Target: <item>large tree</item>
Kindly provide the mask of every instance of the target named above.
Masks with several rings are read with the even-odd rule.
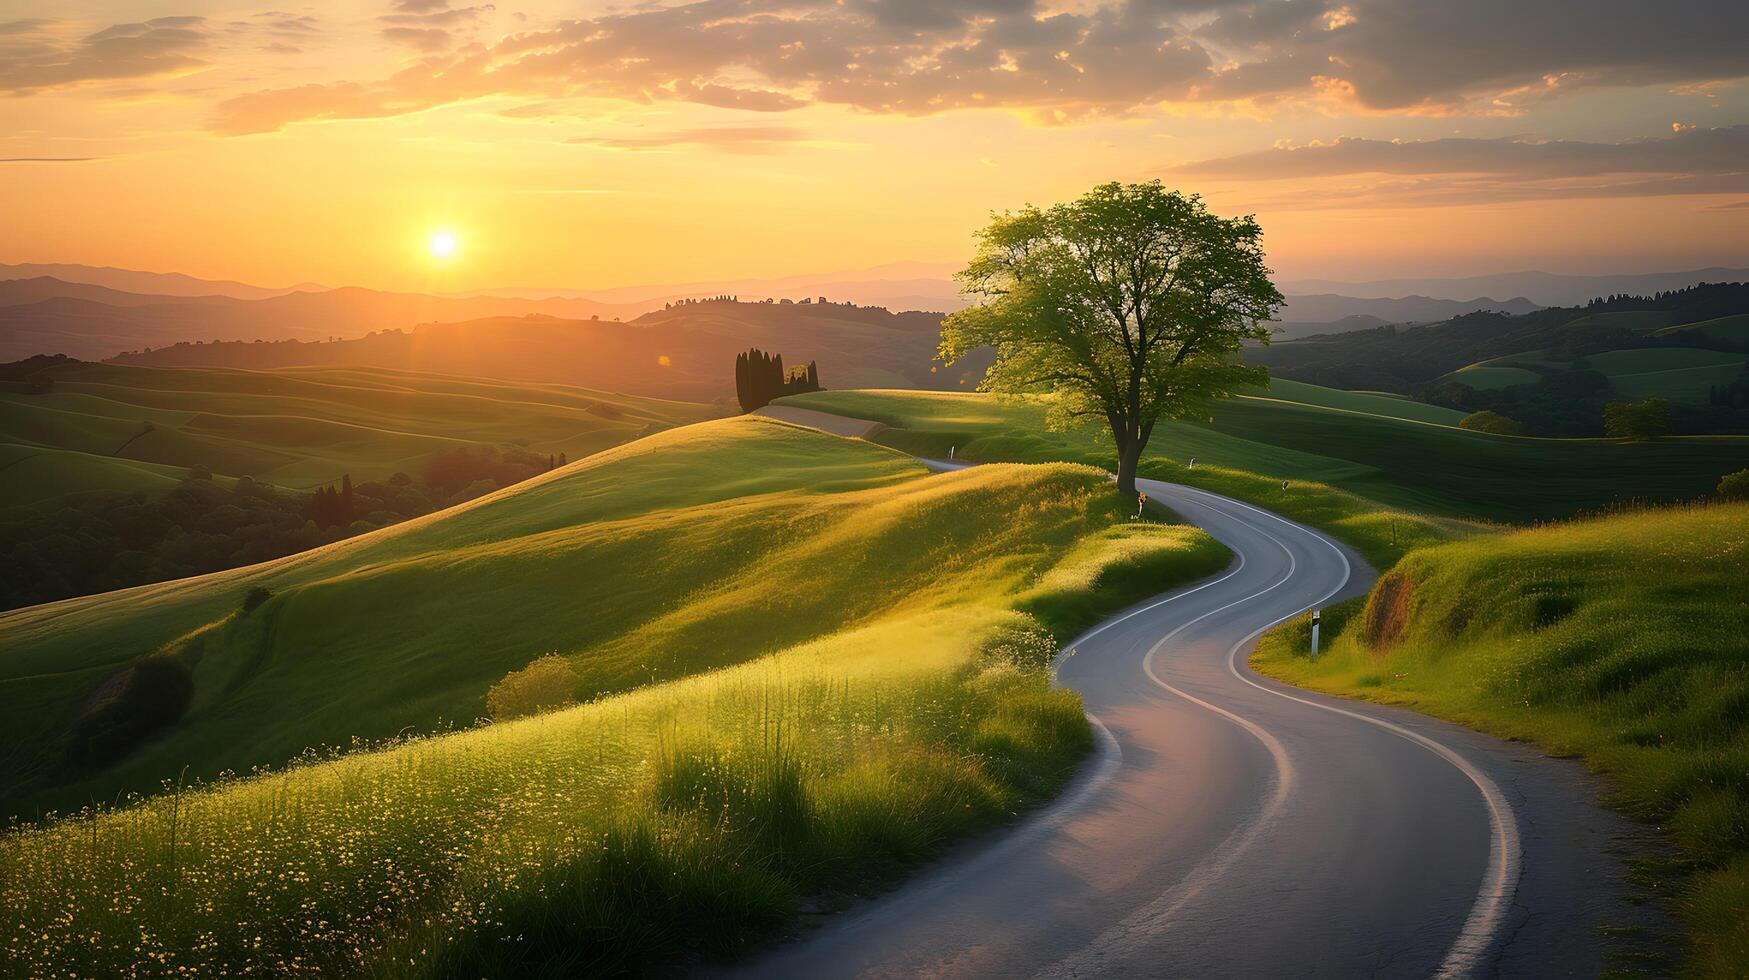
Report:
[[[995,347],[996,359],[980,386],[984,391],[1048,394],[1050,423],[1063,427],[1096,418],[1110,426],[1117,452],[1119,489],[1134,494],[1136,466],[1158,420],[1206,414],[1209,401],[1267,381],[1266,370],[1241,364],[1238,353],[1244,340],[1268,341],[1268,322],[1283,299],[1270,280],[1260,243],[1261,229],[1252,216],[1228,219],[1211,214],[1198,196],[1167,190],[1158,183],[1104,184],[1070,203],[997,215],[979,235],[979,251],[958,277],[978,303],[944,320],[939,355],[950,363],[978,347]]]

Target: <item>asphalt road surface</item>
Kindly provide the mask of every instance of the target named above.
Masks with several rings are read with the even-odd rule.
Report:
[[[1621,856],[1644,845],[1643,830],[1593,804],[1599,788],[1576,764],[1408,712],[1315,695],[1261,678],[1244,665],[1256,636],[1297,613],[1366,591],[1374,574],[1359,558],[1321,534],[1246,504],[1187,487],[1141,480],[1145,492],[1230,546],[1237,558],[1222,574],[1126,610],[1077,639],[1058,661],[1057,682],[1081,692],[1100,741],[1099,751],[1060,799],[1010,829],[962,848],[897,891],[865,903],[742,968],[756,976],[1019,977],[1043,976],[1273,977],[1594,976],[1608,967],[1603,927],[1634,926],[1661,936],[1669,921],[1652,907],[1631,905]]]

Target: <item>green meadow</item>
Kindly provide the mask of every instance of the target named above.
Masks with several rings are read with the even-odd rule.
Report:
[[[0,695],[7,704],[9,810],[116,802],[20,827],[0,840],[0,903],[9,961],[32,975],[102,975],[142,959],[196,975],[242,964],[262,972],[402,976],[643,969],[674,957],[725,956],[784,927],[800,903],[876,887],[948,840],[1005,819],[1062,784],[1089,743],[1076,696],[1048,688],[1046,665],[1057,643],[1112,609],[1225,566],[1227,551],[1191,527],[1126,520],[1100,472],[1073,465],[997,466],[938,476],[891,449],[766,420],[730,419],[661,432],[447,511],[259,566],[0,615]],[[147,662],[185,671],[193,690],[187,712],[94,772],[69,769],[65,750],[83,712]],[[555,650],[576,669],[578,707],[523,720],[410,739],[482,715],[487,688],[511,671]]]
[[[1446,518],[1513,523],[1557,519],[1634,500],[1683,500],[1711,492],[1721,475],[1741,467],[1749,455],[1749,437],[1680,437],[1636,445],[1601,439],[1546,439],[1492,435],[1361,408],[1399,400],[1279,382],[1271,398],[1246,396],[1217,404],[1209,421],[1161,423],[1148,447],[1153,465],[1167,467],[1144,475],[1176,473],[1195,457],[1199,474],[1207,466],[1281,480],[1318,482],[1400,510]],[[783,399],[784,403],[879,421],[891,427],[877,439],[907,451],[944,456],[951,445],[969,460],[1039,461],[1065,458],[1109,466],[1112,455],[1097,431],[1048,432],[1039,403],[977,394],[876,391],[816,393]]]
[[[1309,625],[1302,619],[1266,635],[1252,661],[1259,669],[1288,682],[1346,696],[1403,705],[1511,738],[1531,740],[1557,754],[1578,756],[1610,776],[1621,805],[1660,829],[1675,843],[1688,884],[1681,902],[1694,939],[1690,972],[1711,978],[1749,975],[1749,647],[1749,504],[1653,509],[1414,550],[1379,582],[1370,596],[1325,613],[1338,637],[1315,662],[1308,659]]]
[[[219,476],[242,476],[296,490],[333,482],[348,472],[356,479],[384,478],[398,470],[416,471],[422,460],[443,449],[477,445],[512,445],[542,454],[565,453],[575,459],[661,428],[707,417],[706,406],[553,385],[521,384],[380,369],[290,368],[265,371],[180,369],[77,363],[52,369],[53,390],[45,393],[0,392],[0,498],[23,503],[82,489],[163,490],[198,465]]]

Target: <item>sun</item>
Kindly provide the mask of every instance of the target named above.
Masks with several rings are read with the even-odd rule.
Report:
[[[457,252],[458,242],[456,235],[450,230],[438,230],[431,234],[428,241],[428,248],[431,255],[440,259],[449,258]]]

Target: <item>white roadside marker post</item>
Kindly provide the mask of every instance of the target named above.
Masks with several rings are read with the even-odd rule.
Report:
[[[1319,652],[1321,610],[1313,609],[1311,616],[1311,659],[1315,660]]]

